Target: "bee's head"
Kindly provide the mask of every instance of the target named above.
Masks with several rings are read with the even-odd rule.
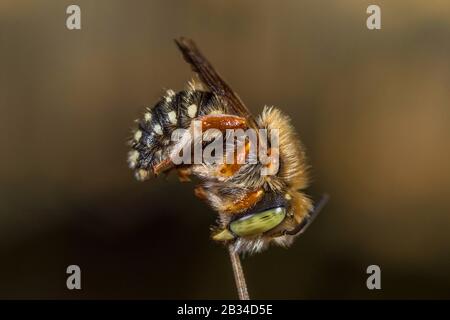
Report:
[[[303,232],[311,224],[315,214],[311,214],[312,208],[311,201],[303,194],[299,192],[280,193],[278,192],[266,192],[262,198],[256,204],[246,211],[242,213],[234,215],[230,220],[227,227],[221,230],[213,235],[213,240],[224,241],[234,240],[243,247],[242,251],[258,251],[268,245],[272,240],[279,245],[286,246],[290,244],[295,237]]]

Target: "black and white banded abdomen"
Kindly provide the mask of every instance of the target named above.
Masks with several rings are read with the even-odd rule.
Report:
[[[171,141],[172,132],[178,128],[182,128],[187,129],[191,125],[191,121],[198,117],[213,113],[224,113],[224,111],[215,95],[209,92],[196,90],[193,89],[176,92],[168,90],[165,96],[152,108],[147,109],[142,119],[137,120],[138,127],[134,132],[130,144],[132,148],[128,155],[128,163],[130,167],[135,170],[135,175],[138,180],[144,180],[148,178],[153,166],[159,163],[168,156],[172,144]]]

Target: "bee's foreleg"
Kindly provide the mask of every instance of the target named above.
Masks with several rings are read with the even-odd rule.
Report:
[[[192,173],[192,169],[189,167],[181,167],[177,168],[178,177],[180,182],[187,182],[191,181],[190,176]]]
[[[203,131],[210,129],[217,129],[223,131],[227,129],[244,129],[248,127],[247,122],[245,118],[234,115],[214,114],[210,114],[200,117],[199,119],[202,123],[202,127]]]

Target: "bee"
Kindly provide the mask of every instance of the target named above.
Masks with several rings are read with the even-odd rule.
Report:
[[[134,170],[136,178],[142,181],[154,176],[174,170],[178,172],[181,181],[189,181],[191,175],[198,177],[201,183],[195,188],[195,195],[204,200],[218,213],[217,226],[212,227],[212,240],[226,244],[232,243],[236,253],[253,253],[262,251],[272,243],[286,247],[292,243],[295,237],[304,232],[311,223],[326,201],[326,195],[314,209],[311,199],[303,191],[308,185],[308,175],[304,149],[297,136],[288,116],[276,107],[265,107],[260,115],[255,118],[239,97],[214,69],[192,40],[185,38],[174,40],[186,60],[191,67],[197,78],[189,83],[186,89],[178,92],[169,90],[153,108],[146,110],[130,141],[131,149],[128,156],[129,167]],[[273,163],[225,163],[175,164],[170,156],[181,142],[175,142],[170,138],[176,129],[189,129],[194,121],[200,121],[203,126],[224,132],[230,129],[264,129],[270,132],[278,129],[278,165],[275,174],[263,175],[261,171]],[[274,151],[268,141],[267,146],[269,153]],[[203,142],[202,149],[209,145]]]

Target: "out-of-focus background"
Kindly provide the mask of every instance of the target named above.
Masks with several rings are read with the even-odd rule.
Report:
[[[307,193],[317,200],[324,191],[331,195],[331,201],[309,230],[288,250],[274,247],[261,254],[243,259],[252,298],[450,298],[450,1],[364,1],[356,0],[228,1],[119,1],[115,0],[31,1],[0,1],[0,298],[236,298],[227,251],[209,240],[209,227],[216,220],[213,212],[193,196],[193,184],[180,184],[175,176],[142,183],[135,181],[126,164],[127,142],[134,119],[140,117],[144,107],[154,104],[166,88],[182,89],[192,74],[172,41],[182,35],[192,37],[256,115],[266,105],[276,105],[290,115],[308,152],[313,182]],[[82,291],[66,290],[66,266],[77,263],[82,269]],[[66,30],[66,7],[72,3],[81,6],[82,30]],[[366,28],[368,4],[379,4],[382,14],[382,30],[371,31]],[[382,290],[368,291],[366,268],[373,263],[382,269]]]

